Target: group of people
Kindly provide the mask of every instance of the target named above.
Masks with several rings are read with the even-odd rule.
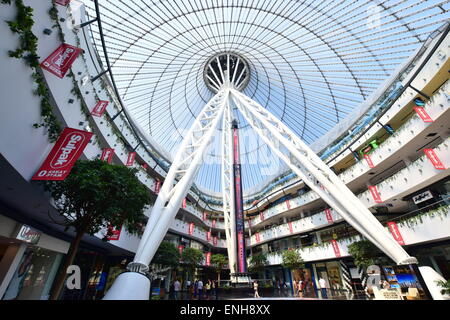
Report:
[[[204,299],[210,299],[213,297],[217,298],[217,290],[218,286],[217,281],[208,279],[205,283],[200,279],[196,279],[193,283],[189,280],[186,281],[186,290],[188,295],[188,299],[192,300],[193,299],[203,300]],[[180,291],[182,291],[182,287],[181,283],[179,279],[175,279],[172,283],[170,288],[170,292],[173,293],[172,298],[176,300],[180,299]]]
[[[303,297],[305,296],[307,292],[307,288],[309,284],[307,280],[306,279],[302,279],[296,280],[294,278],[293,282],[293,286],[294,296],[299,297]]]

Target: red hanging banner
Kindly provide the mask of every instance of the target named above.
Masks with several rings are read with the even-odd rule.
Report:
[[[255,239],[258,244],[260,241],[260,234],[259,233],[255,233]]]
[[[114,227],[110,226],[108,228],[108,233],[112,233],[112,235],[108,237],[107,236],[107,240],[119,240],[122,227],[118,228],[120,229],[115,229]]]
[[[126,164],[126,166],[133,166],[134,164],[136,153],[137,152],[131,152],[130,154],[129,152],[128,158]]]
[[[368,186],[369,189],[375,202],[378,203],[382,203],[383,201],[381,199],[380,194],[379,194],[376,186]]]
[[[179,251],[179,253],[181,256],[184,248],[184,246],[183,245],[179,245],[178,247]]]
[[[145,170],[148,169],[148,164],[146,163],[145,162],[142,166]]]
[[[82,49],[66,44],[61,44],[57,49],[40,64],[41,68],[46,70],[52,73],[60,78],[63,78],[79,54],[82,50]]]
[[[326,218],[328,223],[333,223],[333,218],[331,212],[332,211],[328,208],[329,209],[325,209]]]
[[[213,220],[212,221],[212,227],[215,228],[216,226],[216,224],[217,220],[215,219]]]
[[[260,212],[260,220],[263,221],[264,221],[264,212]]]
[[[421,119],[425,122],[433,122],[433,120],[428,114],[423,107],[414,106],[413,108]]]
[[[293,229],[292,222],[288,222],[289,231],[292,235],[293,232]]]
[[[211,231],[208,231],[207,234],[207,241],[210,241],[211,239]]]
[[[105,101],[99,100],[91,112],[91,115],[101,117],[104,113],[109,103],[109,101]]]
[[[204,265],[209,266],[210,266],[211,256],[211,252],[206,252],[205,254],[205,258],[206,264]]]
[[[287,211],[288,210],[292,209],[291,208],[289,200],[290,199],[286,200]]]
[[[207,217],[207,215],[206,211],[203,211],[202,218],[203,221],[206,221]]]
[[[404,241],[396,223],[397,222],[388,222],[387,224],[390,231],[395,240],[401,245],[405,245]]]
[[[186,199],[187,198],[184,198],[182,204],[182,208],[184,208],[185,209],[187,204]]]
[[[54,0],[55,3],[61,5],[66,6],[72,1],[70,0]]]
[[[374,168],[375,167],[373,163],[369,154],[364,154],[364,158],[365,158],[367,163],[370,168]]]
[[[194,223],[190,223],[189,226],[189,235],[193,235],[195,226]]]
[[[336,257],[341,257],[339,246],[336,240],[331,240],[331,243]]]
[[[61,134],[44,162],[32,178],[32,180],[64,180],[69,174],[73,166],[92,137],[93,133],[70,128],[66,127]]]
[[[214,237],[213,238],[213,245],[216,246],[217,246],[218,241],[218,237],[216,236]]]
[[[435,168],[439,170],[443,170],[447,169],[445,167],[436,154],[434,150],[435,149],[423,149],[424,152],[428,158],[432,163]]]
[[[160,180],[156,180],[155,184],[155,188],[154,192],[157,194],[159,193],[161,185],[161,181]]]
[[[100,158],[103,161],[105,161],[110,164],[112,162],[112,158],[114,153],[114,149],[110,148],[105,148],[102,150],[102,154]]]

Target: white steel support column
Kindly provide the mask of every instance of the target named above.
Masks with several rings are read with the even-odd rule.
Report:
[[[129,272],[121,274],[108,292],[104,299],[108,300],[131,299],[148,299],[149,283],[144,274],[148,271],[148,266],[167,232],[177,213],[185,196],[191,186],[201,164],[207,148],[210,144],[229,99],[229,88],[222,88],[208,103],[201,112],[190,129],[185,136],[176,155],[153,207],[133,262],[128,265]]]
[[[231,94],[232,99],[247,121],[273,151],[315,192],[343,218],[359,232],[378,247],[394,261],[398,264],[406,264],[417,263],[416,259],[412,257],[402,248],[382,225],[348,188],[315,153],[286,126],[268,111],[253,100],[236,90],[232,89]]]

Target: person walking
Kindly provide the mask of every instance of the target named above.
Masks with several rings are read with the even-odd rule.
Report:
[[[208,300],[210,296],[211,284],[210,280],[208,280],[205,285],[206,300],[207,298]]]
[[[203,283],[201,279],[198,282],[197,288],[198,292],[199,300],[202,300],[203,298]]]
[[[322,278],[324,277],[320,277],[319,281],[319,285],[321,290],[323,300],[324,299],[328,299],[327,294],[327,290],[326,281]]]
[[[198,279],[196,279],[194,285],[194,298],[197,298],[198,292]]]
[[[173,286],[174,288],[174,298],[175,300],[179,300],[179,293],[181,289],[181,284],[178,279],[176,279]]]
[[[304,282],[301,278],[298,282],[298,296],[301,298],[303,298],[303,290]]]
[[[256,298],[260,298],[258,291],[258,282],[256,281],[253,282],[254,293],[254,297]]]

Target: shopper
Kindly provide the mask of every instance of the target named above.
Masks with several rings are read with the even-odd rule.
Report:
[[[298,289],[297,282],[294,278],[293,283],[293,293],[294,297],[297,296]]]
[[[324,299],[328,299],[327,295],[327,291],[326,282],[322,277],[320,277],[319,282],[319,286],[322,294],[322,298]]]
[[[206,300],[207,299],[209,299],[210,295],[211,286],[211,282],[208,278],[208,280],[205,285]]]
[[[303,296],[303,291],[304,281],[300,279],[298,282],[297,287],[298,285],[298,296],[302,298]]]
[[[194,298],[197,298],[198,294],[198,279],[196,279],[194,285]]]
[[[260,298],[258,291],[258,282],[256,281],[253,282],[254,293],[254,297],[256,298]]]
[[[198,292],[199,300],[202,300],[203,298],[203,283],[201,279],[198,281],[197,288]]]
[[[179,293],[181,289],[181,283],[177,280],[179,279],[176,279],[173,285],[174,289],[174,298],[175,300],[179,300]]]

